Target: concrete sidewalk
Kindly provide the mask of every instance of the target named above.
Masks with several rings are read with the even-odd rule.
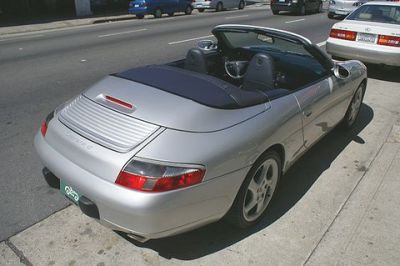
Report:
[[[95,16],[84,18],[63,19],[57,20],[50,22],[36,23],[24,25],[11,26],[7,27],[0,27],[0,37],[7,37],[11,35],[16,36],[20,34],[25,34],[31,32],[43,31],[48,30],[54,30],[64,28],[83,26],[96,24],[114,22],[119,21],[123,21],[136,19],[136,15],[124,14],[119,15],[101,16]],[[253,0],[248,2],[248,7],[257,7],[268,4],[270,0]],[[153,17],[150,14],[149,17]]]
[[[154,240],[141,244],[125,238],[103,227],[93,220],[83,215],[77,207],[71,206],[54,214],[45,220],[12,237],[0,244],[0,265],[218,265],[400,265],[400,227],[398,222],[400,218],[400,145],[400,92],[397,83],[370,79],[365,101],[357,124],[351,132],[336,130],[329,134],[288,172],[275,201],[265,219],[255,228],[243,231],[231,227],[222,221],[189,233],[165,239]]]

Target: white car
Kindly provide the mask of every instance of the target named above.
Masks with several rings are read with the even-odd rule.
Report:
[[[393,66],[400,66],[400,2],[369,2],[361,6],[342,21],[333,25],[326,46],[327,51],[333,58],[356,59],[366,63],[381,64]]]
[[[246,4],[245,0],[192,0],[192,5],[193,9],[197,9],[199,12],[203,12],[206,9],[214,9],[218,12],[227,9],[236,8],[240,9],[244,9],[244,8]]]

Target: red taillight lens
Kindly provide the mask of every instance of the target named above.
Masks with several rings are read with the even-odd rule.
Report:
[[[160,192],[173,190],[191,186],[202,182],[205,173],[205,169],[193,168],[185,168],[146,163],[138,161],[131,161],[120,173],[115,183],[128,188],[141,191],[150,192]]]
[[[335,38],[347,40],[354,41],[356,40],[356,37],[357,33],[352,31],[343,30],[335,29],[331,29],[330,33],[330,37]]]
[[[396,47],[400,47],[400,37],[390,36],[383,35],[379,35],[378,42],[379,45],[392,46]]]
[[[49,113],[44,121],[42,121],[41,126],[41,133],[43,137],[46,135],[48,127],[48,124],[50,121],[54,116],[54,112]]]

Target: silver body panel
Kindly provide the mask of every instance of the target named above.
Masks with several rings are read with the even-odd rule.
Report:
[[[94,202],[99,210],[101,222],[114,229],[138,235],[145,239],[158,238],[183,232],[220,219],[228,212],[247,173],[259,156],[272,146],[278,145],[284,149],[283,173],[287,171],[292,164],[306,151],[337,124],[341,121],[356,89],[366,77],[365,67],[357,60],[340,63],[350,71],[350,76],[344,80],[340,80],[333,75],[327,76],[316,82],[287,95],[255,106],[233,110],[216,109],[201,105],[192,101],[129,81],[113,77],[107,78],[84,92],[85,96],[95,101],[100,93],[107,94],[113,92],[113,96],[134,103],[136,111],[123,115],[156,125],[158,129],[127,152],[119,152],[105,147],[79,134],[59,121],[64,110],[58,111],[48,125],[48,131],[44,138],[40,132],[35,136],[34,144],[40,158],[44,165],[57,176]],[[114,183],[119,173],[126,163],[132,158],[143,161],[168,163],[176,166],[195,165],[203,165],[206,170],[203,182],[192,187],[161,193],[149,193],[131,190],[120,186]],[[119,112],[110,106],[109,112]],[[176,108],[165,109],[172,104]]]
[[[241,0],[213,0],[209,1],[199,0],[194,0],[196,1],[192,2],[192,7],[195,9],[200,9],[198,8],[207,9],[215,9],[218,3],[221,2],[223,5],[223,7],[229,9],[238,7]]]
[[[354,5],[361,2],[362,3],[368,2],[366,0],[362,1],[356,0],[334,0],[335,5],[334,3],[333,5],[331,1],[329,4],[328,12],[331,13],[338,15],[345,16],[346,16],[358,8],[360,6]]]

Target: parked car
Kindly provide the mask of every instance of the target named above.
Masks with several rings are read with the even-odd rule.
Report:
[[[361,6],[342,21],[333,25],[326,45],[326,49],[328,53],[337,58],[352,59],[360,60],[367,63],[382,64],[393,66],[400,66],[400,6],[398,3],[387,1],[389,2],[369,2]]]
[[[279,14],[280,11],[288,11],[292,13],[296,13],[300,15],[304,15],[308,12],[322,12],[323,5],[322,0],[271,0],[270,3],[271,9],[273,14],[275,15]]]
[[[329,18],[333,18],[336,16],[342,16],[342,17],[346,16],[355,10],[360,6],[366,3],[369,0],[330,0],[329,2],[328,15]]]
[[[164,65],[153,65],[135,68],[107,77],[50,113],[43,122],[34,142],[37,153],[45,166],[44,172],[47,183],[60,190],[87,215],[116,230],[128,233],[131,238],[141,241],[178,234],[224,218],[241,228],[254,225],[262,218],[275,192],[280,178],[308,149],[338,124],[349,129],[356,121],[366,88],[367,78],[365,66],[360,61],[334,62],[309,40],[297,34],[275,29],[244,25],[220,25],[211,30],[218,42],[204,41],[196,48],[191,48],[184,59]]]
[[[204,12],[205,9],[214,9],[218,12],[227,9],[237,8],[240,9],[244,9],[246,4],[245,0],[192,0],[192,5],[193,9],[197,9],[200,12]]]
[[[191,0],[134,0],[129,3],[129,7],[128,12],[131,14],[135,14],[137,18],[142,19],[145,15],[150,14],[154,15],[155,18],[159,18],[165,13],[169,15],[169,16],[173,16],[175,12],[183,12],[187,15],[191,14],[193,9],[191,5]]]

